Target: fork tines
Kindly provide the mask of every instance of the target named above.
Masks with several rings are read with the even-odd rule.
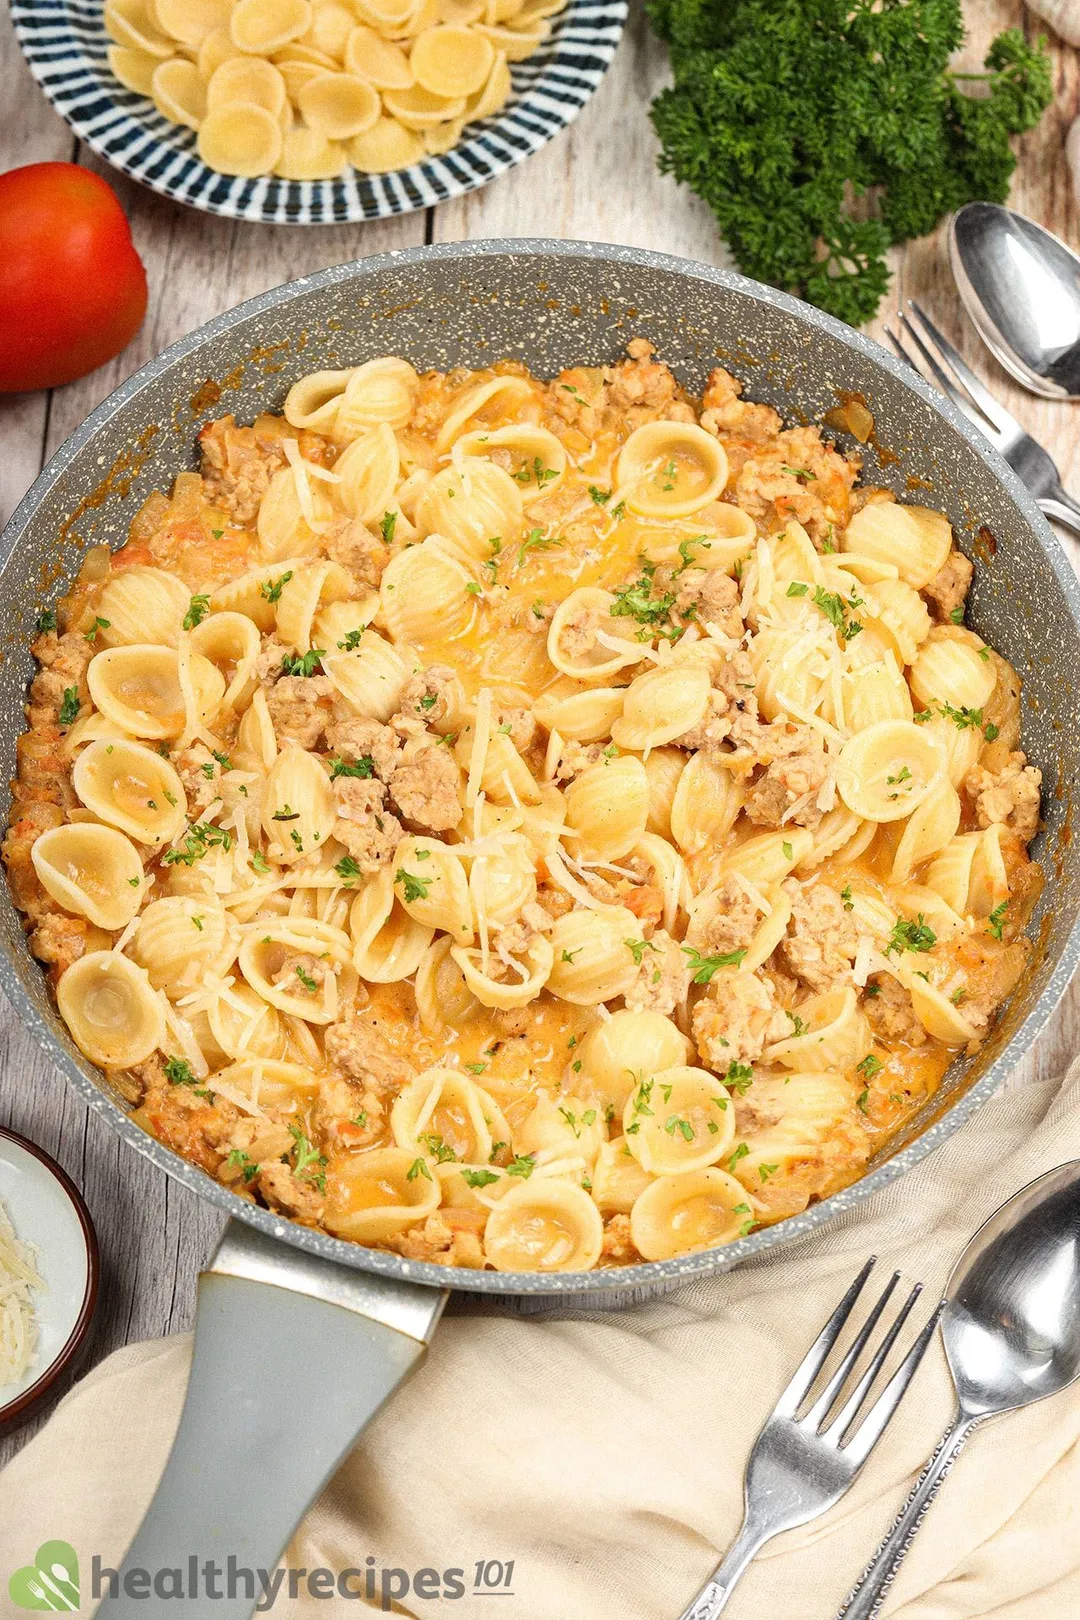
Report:
[[[871,1360],[835,1416],[834,1411],[854,1369],[873,1334],[901,1277],[895,1271],[816,1400],[800,1418],[798,1412],[805,1402],[849,1318],[877,1259],[870,1257],[806,1355],[777,1404],[774,1414],[794,1420],[801,1429],[836,1447],[842,1446],[853,1465],[864,1460],[894,1413],[933,1335],[942,1306],[937,1307],[855,1433],[853,1427],[921,1291],[921,1283],[914,1286],[893,1320]]]
[[[906,311],[899,310],[895,324],[886,324],[886,333],[896,353],[918,372],[921,368],[912,352],[913,348],[939,389],[999,448],[1013,435],[1022,431],[1013,417],[992,395],[956,349],[916,301],[908,299]]]

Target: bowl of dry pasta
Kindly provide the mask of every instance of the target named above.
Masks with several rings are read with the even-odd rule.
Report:
[[[626,0],[106,0],[12,0],[15,35],[44,93],[80,138],[119,170],[175,201],[228,217],[279,224],[314,225],[382,218],[430,206],[485,184],[536,151],[575,118],[598,85],[613,56],[626,18]]]
[[[0,977],[16,1008],[82,1092],[141,1151],[242,1220],[301,1247],[388,1275],[498,1292],[603,1289],[674,1280],[801,1234],[913,1164],[987,1096],[1046,1020],[1076,960],[1078,854],[1067,829],[1077,721],[1078,587],[1056,542],[1019,484],[973,431],[870,341],[788,298],[727,273],[625,248],[486,243],[367,260],[264,295],[181,342],[103,404],[43,473],[3,540],[4,748],[10,792]]]

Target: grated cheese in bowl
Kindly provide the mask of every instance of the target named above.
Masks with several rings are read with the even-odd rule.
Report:
[[[31,1264],[32,1247],[18,1239],[4,1205],[0,1201],[0,1390],[21,1380],[33,1361],[37,1340],[32,1290],[42,1290],[45,1285]]]

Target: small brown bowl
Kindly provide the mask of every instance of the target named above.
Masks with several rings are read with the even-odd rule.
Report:
[[[10,1217],[18,1238],[34,1246],[34,1263],[47,1287],[34,1295],[34,1313],[38,1328],[38,1345],[31,1367],[22,1381],[0,1391],[0,1433],[20,1425],[46,1399],[86,1346],[98,1299],[100,1267],[96,1235],[87,1206],[68,1174],[41,1148],[15,1132],[0,1127],[0,1198]]]

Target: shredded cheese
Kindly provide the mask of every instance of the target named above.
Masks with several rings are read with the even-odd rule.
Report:
[[[490,688],[483,688],[478,695],[474,721],[474,730],[465,796],[467,808],[474,804],[481,789],[491,735],[492,705],[492,694]]]
[[[33,1266],[31,1247],[18,1239],[4,1206],[0,1202],[0,1388],[18,1383],[30,1368],[37,1347],[37,1337],[32,1290],[44,1290],[45,1284]]]

